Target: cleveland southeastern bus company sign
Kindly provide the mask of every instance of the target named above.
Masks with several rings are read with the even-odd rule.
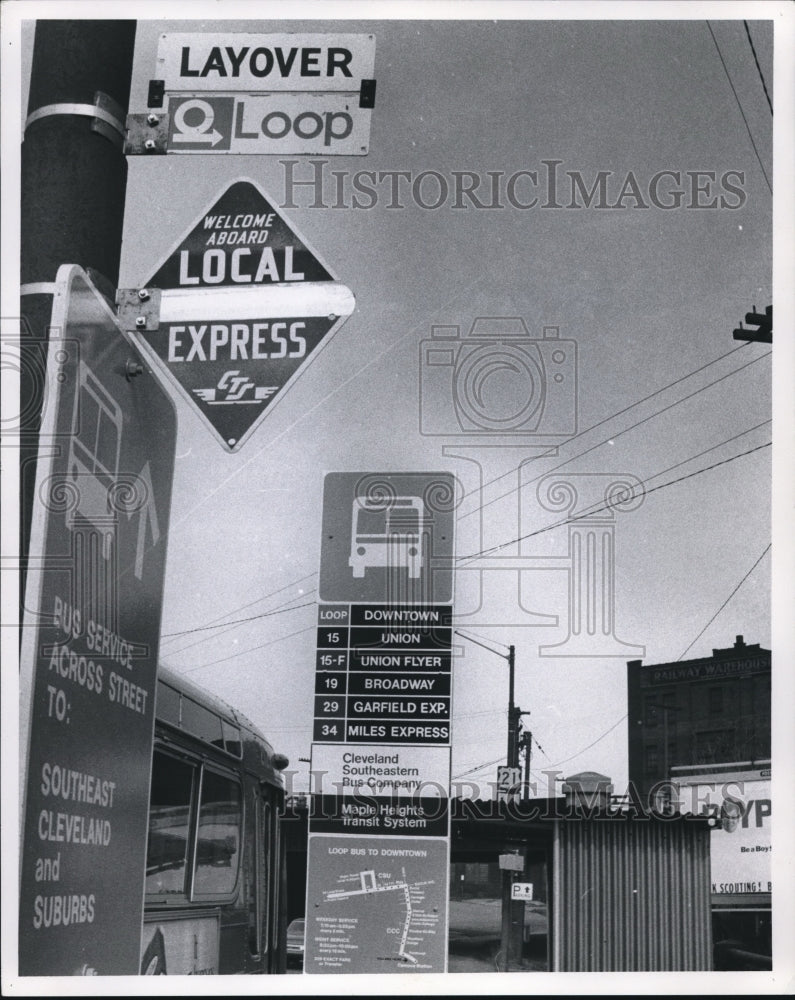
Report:
[[[255,184],[244,179],[231,184],[198,219],[148,281],[147,288],[162,290],[158,322],[136,332],[144,348],[149,351],[229,451],[237,451],[268,412],[353,311],[355,301],[350,290],[336,280],[330,269]]]

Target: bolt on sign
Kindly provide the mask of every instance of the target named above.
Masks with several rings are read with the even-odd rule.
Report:
[[[21,975],[131,975],[139,972],[155,692],[167,535],[176,434],[175,408],[99,293],[79,267],[63,265],[53,285],[53,308],[43,376],[42,411],[20,657],[20,749],[25,766],[19,924],[19,971]]]
[[[452,586],[453,533],[457,483],[450,473],[378,473],[330,473],[325,476],[320,572],[312,773],[314,784],[309,830],[305,972],[316,973],[446,972],[449,860]]]
[[[179,389],[184,399],[199,412],[226,449],[236,452],[353,311],[355,303],[351,290],[337,281],[331,271],[255,183],[242,179],[230,185],[200,216],[138,294],[148,297],[158,290],[158,309],[131,308],[126,317],[141,345]]]
[[[325,34],[173,33],[160,35],[157,58],[157,90],[166,97],[168,112],[167,153],[301,154],[362,155],[368,152],[372,109],[375,92],[374,68],[375,38],[372,34]]]

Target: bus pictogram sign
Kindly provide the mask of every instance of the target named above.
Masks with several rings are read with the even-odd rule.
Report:
[[[177,385],[184,399],[194,406],[228,450],[237,451],[269,411],[352,312],[355,304],[351,290],[337,281],[331,271],[258,186],[246,179],[232,183],[198,219],[148,281],[145,288],[161,292],[159,317],[137,330],[138,340]]]

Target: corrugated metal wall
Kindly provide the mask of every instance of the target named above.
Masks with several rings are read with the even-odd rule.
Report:
[[[662,971],[711,970],[712,964],[709,857],[709,827],[701,822],[623,819],[562,820],[556,823],[553,881],[554,891],[554,971]]]

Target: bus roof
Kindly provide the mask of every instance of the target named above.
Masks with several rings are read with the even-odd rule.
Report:
[[[180,694],[184,695],[207,711],[229,725],[241,731],[266,751],[268,768],[277,776],[279,769],[273,766],[272,759],[275,755],[271,743],[254,723],[223,699],[190,680],[183,674],[161,663],[158,670],[158,680]],[[158,721],[179,726],[178,720],[172,717],[158,699],[156,703],[156,717]],[[203,738],[197,733],[191,733],[198,738]],[[243,745],[248,741],[243,739]]]

